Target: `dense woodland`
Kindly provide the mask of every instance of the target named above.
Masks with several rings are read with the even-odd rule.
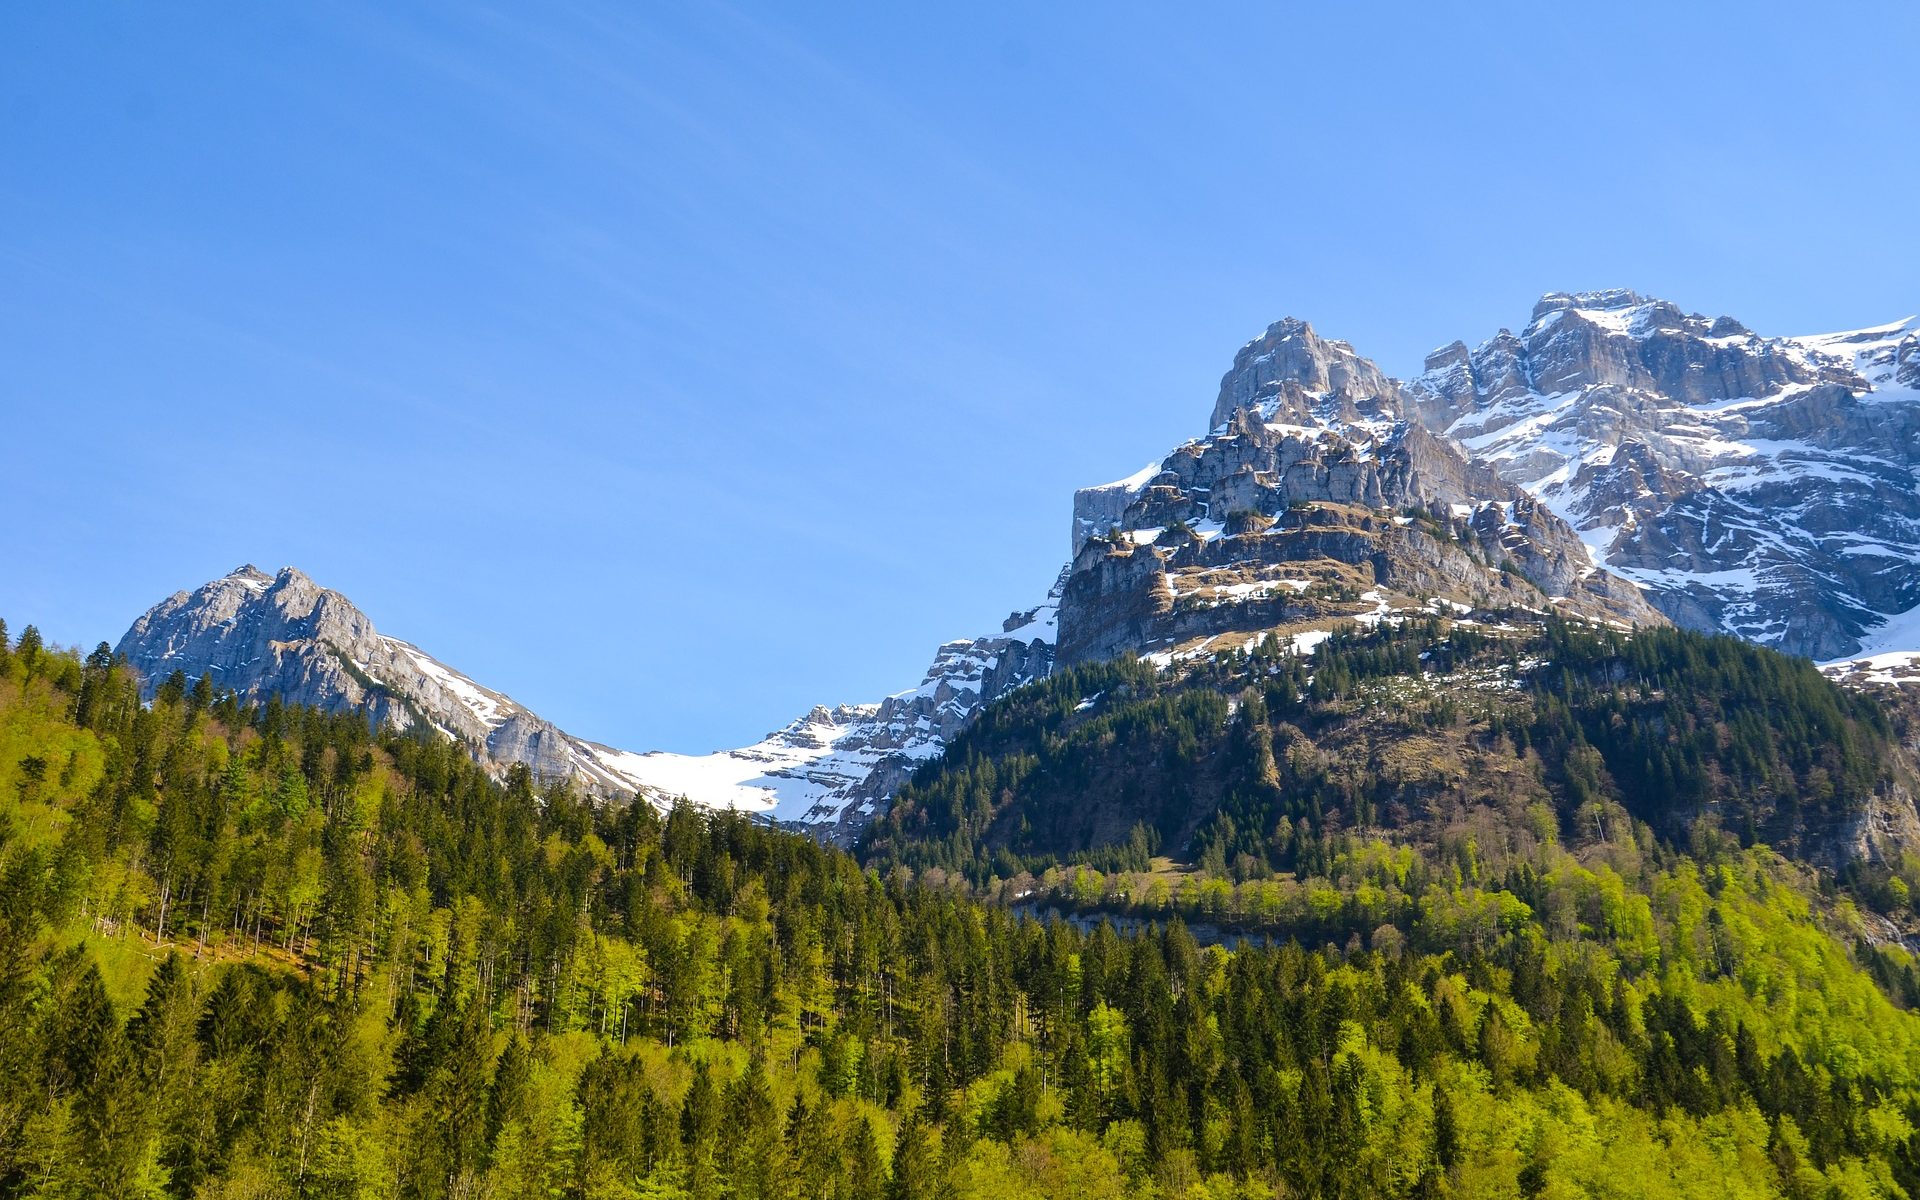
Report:
[[[450,742],[373,733],[360,717],[240,703],[199,681],[167,680],[150,706],[104,646],[85,658],[0,632],[0,1196],[791,1198],[1429,1196],[1920,1196],[1920,994],[1910,957],[1883,937],[1907,902],[1897,869],[1871,880],[1883,916],[1855,904],[1866,884],[1809,866],[1828,822],[1881,781],[1893,750],[1883,720],[1786,661],[1679,634],[1613,639],[1559,630],[1546,650],[1434,627],[1330,643],[1313,676],[1274,653],[1198,668],[1173,685],[1134,662],[1056,676],[994,707],[944,765],[926,772],[859,859],[735,817],[594,804],[516,773],[496,782]],[[1124,806],[1113,838],[1054,813],[1075,780]],[[1075,902],[1075,920],[1039,921],[1012,905],[1050,887]],[[1211,946],[1180,919],[1188,908],[1261,934]],[[1367,745],[1358,706],[1379,714],[1402,757]],[[1050,820],[1072,853],[1036,858]],[[1486,689],[1422,687],[1484,670]],[[1119,788],[1103,752],[1143,782]]]
[[[867,840],[872,860],[962,873],[976,885],[1065,861],[1142,872],[1162,847],[1239,878],[1322,875],[1355,834],[1391,830],[1398,840],[1433,849],[1453,834],[1478,835],[1482,853],[1526,852],[1546,841],[1609,842],[1609,824],[1647,823],[1664,842],[1683,845],[1710,831],[1838,867],[1856,815],[1875,793],[1910,785],[1908,765],[1886,715],[1873,699],[1840,690],[1809,664],[1730,637],[1708,637],[1666,628],[1627,634],[1550,622],[1505,628],[1425,620],[1335,636],[1303,660],[1271,637],[1250,654],[1229,654],[1170,673],[1133,659],[1066,669],[994,706],[910,782]]]

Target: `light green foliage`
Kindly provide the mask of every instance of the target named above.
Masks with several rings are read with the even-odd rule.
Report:
[[[1207,874],[1156,863],[1152,836],[1136,827],[1122,855],[1027,877],[1042,900],[1134,922],[1039,922],[789,836],[689,808],[597,807],[517,773],[492,781],[451,745],[372,735],[359,719],[177,695],[141,709],[117,668],[45,654],[0,681],[0,870],[0,1196],[544,1197],[909,1200],[946,1196],[1275,1200],[1281,1196],[1900,1196],[1920,1185],[1920,1025],[1896,983],[1912,960],[1857,942],[1867,920],[1830,881],[1768,848],[1704,836],[1686,853],[1606,796],[1542,815],[1540,793],[1523,790],[1511,828],[1466,820],[1425,842],[1377,826],[1334,836],[1320,820],[1222,825],[1216,860],[1253,837],[1299,869]],[[1103,730],[1180,760],[1229,715],[1220,695],[1153,704]],[[1314,778],[1330,758],[1281,729],[1281,748],[1246,746],[1255,779]],[[1029,765],[982,759],[966,769],[987,805]],[[1363,647],[1342,652],[1354,688],[1373,676]],[[1569,770],[1603,788],[1605,767],[1572,752]],[[1120,663],[1106,681],[1145,689],[1149,677]],[[1256,941],[1203,946],[1237,930]]]

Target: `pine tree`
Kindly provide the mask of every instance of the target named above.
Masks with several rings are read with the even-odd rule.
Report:
[[[692,1200],[712,1200],[721,1194],[717,1155],[719,1135],[719,1104],[708,1067],[702,1063],[697,1066],[682,1107],[681,1122],[681,1139],[687,1170],[687,1187]]]
[[[19,664],[24,678],[30,681],[33,678],[44,648],[41,634],[35,625],[29,624],[23,630],[14,649],[14,657]]]
[[[180,704],[186,696],[188,686],[185,674],[182,670],[176,669],[168,675],[156,692],[156,703],[171,706]]]
[[[726,1127],[731,1133],[725,1140],[721,1156],[726,1194],[739,1200],[776,1200],[783,1195],[790,1174],[776,1109],[768,1087],[763,1061],[756,1055],[742,1074],[728,1087],[724,1105]]]
[[[424,1092],[437,1136],[435,1170],[451,1187],[475,1176],[484,1168],[489,1127],[488,1103],[493,1083],[494,1055],[490,1012],[476,996],[451,1014],[445,1051],[432,1068]]]
[[[871,1122],[863,1115],[855,1115],[844,1135],[841,1150],[847,1184],[846,1200],[884,1200],[888,1182]]]
[[[497,1062],[487,1108],[487,1140],[490,1145],[497,1140],[503,1128],[528,1116],[531,1099],[532,1065],[525,1040],[517,1031],[508,1041]]]
[[[936,1162],[929,1130],[919,1111],[915,1110],[903,1119],[897,1132],[891,1168],[892,1174],[886,1194],[888,1200],[932,1200],[937,1193]]]
[[[1461,1149],[1459,1129],[1450,1097],[1446,1092],[1436,1089],[1433,1102],[1434,1158],[1442,1172],[1450,1171],[1459,1162]]]

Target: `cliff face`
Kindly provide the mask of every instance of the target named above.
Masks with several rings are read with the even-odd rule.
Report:
[[[1683,626],[1727,632],[1821,661],[1911,649],[1908,615],[1920,601],[1920,335],[1911,321],[1829,336],[1765,337],[1730,317],[1709,318],[1630,291],[1546,295],[1519,334],[1501,331],[1472,350],[1460,341],[1435,352],[1408,391],[1421,421],[1459,441],[1472,457],[1522,486],[1577,529],[1598,562],[1642,587],[1649,601]]]
[[[1307,324],[1290,317],[1241,349],[1220,385],[1209,435],[1175,449],[1154,469],[1076,494],[1074,558],[1062,602],[1060,659],[1068,664],[1134,651],[1145,654],[1212,653],[1246,644],[1229,636],[1279,630],[1308,648],[1335,623],[1386,619],[1415,610],[1460,612],[1529,608],[1627,625],[1661,621],[1632,587],[1594,567],[1576,532],[1549,509],[1420,424],[1413,396],[1345,343],[1322,338]]]

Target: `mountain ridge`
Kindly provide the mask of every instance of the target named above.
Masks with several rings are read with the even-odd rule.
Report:
[[[1626,289],[1542,296],[1519,334],[1503,329],[1471,350],[1459,340],[1428,355],[1423,374],[1406,385],[1423,420],[1532,493],[1578,529],[1596,561],[1632,579],[1667,616],[1694,629],[1718,629],[1827,662],[1890,650],[1874,634],[1920,603],[1920,457],[1912,451],[1920,431],[1920,330],[1913,318],[1841,333],[1763,337],[1732,317],[1710,318]]]
[[[1276,321],[1239,348],[1214,397],[1207,431],[1124,479],[1075,492],[1069,561],[1040,606],[1012,614],[998,632],[941,645],[920,684],[871,704],[819,705],[753,744],[703,755],[628,751],[574,736],[406,642],[380,634],[353,603],[290,568],[272,576],[250,565],[163,602],[133,624],[119,648],[153,686],[176,667],[249,694],[367,710],[376,723],[435,726],[491,763],[525,762],[542,778],[573,777],[591,791],[743,809],[845,843],[993,700],[1064,665],[1136,653],[1155,665],[1248,651],[1270,633],[1303,656],[1339,631],[1437,616],[1493,627],[1557,615],[1628,628],[1673,621],[1827,659],[1830,673],[1858,686],[1920,679],[1920,456],[1920,332],[1911,320],[1837,334],[1765,339],[1731,317],[1708,318],[1625,289],[1543,295],[1519,335],[1504,329],[1472,348],[1458,340],[1427,355],[1424,373],[1406,382],[1296,316]],[[1848,571],[1877,554],[1889,567]],[[1768,530],[1770,510],[1793,518]]]
[[[1011,615],[999,633],[942,645],[918,686],[867,705],[818,706],[749,746],[702,755],[629,751],[570,734],[513,700],[439,661],[414,644],[378,632],[369,617],[341,593],[321,586],[293,566],[270,575],[250,562],[191,591],[178,591],[135,620],[115,649],[141,674],[148,699],[175,669],[256,700],[272,696],[335,711],[364,711],[375,725],[399,730],[424,726],[469,745],[478,761],[499,767],[522,762],[541,780],[570,779],[603,798],[637,794],[663,805],[682,795],[709,807],[737,809],[843,841],[920,762],[935,754],[987,701],[1051,668],[1054,607],[1048,603]]]

